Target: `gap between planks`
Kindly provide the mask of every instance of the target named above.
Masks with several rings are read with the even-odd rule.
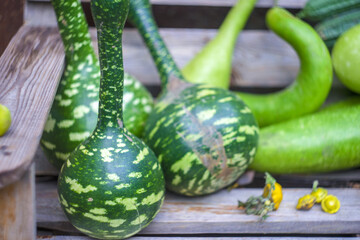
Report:
[[[139,234],[144,235],[189,234],[300,234],[360,234],[360,227],[360,189],[329,189],[329,193],[337,196],[341,202],[341,208],[338,213],[331,215],[321,211],[321,207],[317,205],[310,211],[297,211],[295,208],[298,198],[310,192],[311,188],[306,189],[283,189],[284,195],[283,201],[278,211],[270,213],[270,217],[265,222],[259,222],[259,216],[253,216],[245,215],[242,210],[237,209],[237,200],[245,201],[249,197],[253,195],[260,195],[263,189],[235,189],[230,192],[223,190],[219,192],[208,196],[192,198],[180,196],[171,193],[167,193],[164,204],[160,212],[150,225]],[[54,230],[65,232],[79,233],[68,221],[61,209],[58,199],[55,180],[50,182],[37,183],[37,226],[43,229]]]
[[[2,79],[0,82],[0,103],[8,107],[12,115],[12,123],[9,130],[0,140],[0,188],[5,186],[21,178],[21,177],[31,164],[39,143],[43,128],[55,94],[59,81],[61,75],[63,58],[63,48],[57,30],[53,28],[46,28],[23,26],[13,38],[0,59],[0,75]]]

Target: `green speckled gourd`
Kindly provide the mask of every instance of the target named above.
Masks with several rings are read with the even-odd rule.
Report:
[[[66,215],[72,224],[80,231],[92,237],[104,239],[121,239],[134,235],[149,224],[159,211],[164,198],[165,183],[160,165],[151,149],[135,136],[130,133],[123,125],[122,113],[123,95],[123,75],[122,48],[121,44],[123,27],[127,16],[129,5],[129,0],[91,0],[91,7],[94,19],[98,32],[98,39],[101,71],[99,113],[97,125],[93,133],[71,153],[69,158],[60,171],[58,182],[59,201]]]
[[[65,69],[59,85],[55,99],[45,127],[41,141],[41,145],[47,157],[51,163],[59,169],[73,150],[85,139],[86,139],[95,128],[98,110],[100,69],[98,60],[92,46],[87,24],[80,2],[77,0],[52,0],[65,50]],[[134,134],[141,137],[146,120],[153,107],[153,101],[151,96],[144,86],[134,78],[125,73],[124,98],[124,122],[128,129]]]
[[[203,195],[212,193],[232,183],[241,175],[252,161],[256,151],[258,136],[258,127],[255,119],[248,107],[235,95],[223,89],[209,87],[202,85],[196,85],[185,81],[180,71],[174,62],[159,34],[153,18],[148,0],[131,0],[130,4],[129,19],[138,29],[149,49],[160,74],[162,86],[162,92],[155,106],[154,110],[149,117],[145,127],[144,140],[154,151],[162,165],[167,187],[172,191],[189,196]]]

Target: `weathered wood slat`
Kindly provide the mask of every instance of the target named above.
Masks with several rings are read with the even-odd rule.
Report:
[[[14,37],[0,59],[0,74],[1,78],[0,85],[0,102],[8,107],[12,114],[12,124],[9,130],[0,140],[0,188],[19,179],[32,163],[33,157],[37,149],[44,125],[55,94],[61,73],[63,57],[63,49],[56,29],[42,28],[23,26]]]
[[[15,239],[18,240],[31,240],[35,239],[36,231],[35,208],[35,179],[34,181],[35,171],[33,165],[22,177],[20,180],[5,187],[0,189],[0,239],[7,240]]]
[[[310,211],[297,211],[295,208],[298,198],[310,192],[310,188],[306,189],[283,189],[284,195],[283,201],[278,211],[271,213],[269,218],[264,222],[259,222],[259,217],[245,215],[242,210],[237,209],[237,200],[245,201],[250,195],[260,195],[263,189],[236,189],[230,192],[224,190],[212,195],[203,197],[191,198],[176,195],[168,193],[164,204],[159,214],[149,226],[140,233],[142,235],[191,234],[310,234],[360,234],[360,200],[360,189],[329,189],[330,194],[336,195],[340,200],[342,205],[339,212],[332,215],[325,213],[320,210],[320,206],[316,206]],[[37,183],[37,223],[40,228],[70,232],[78,232],[68,221],[61,209],[57,199],[56,182]]]
[[[236,237],[173,237],[169,236],[165,237],[144,237],[138,236],[140,237],[132,237],[128,239],[131,240],[225,240],[223,239],[230,240],[263,240],[267,239],[267,240],[271,239],[288,240],[311,240],[315,238],[313,237],[277,237],[279,236],[273,237],[266,236],[262,237],[240,237],[242,238]],[[37,239],[40,240],[44,239],[47,240],[89,240],[93,239],[93,238],[82,236],[53,236],[45,237],[47,236],[42,236]],[[359,240],[360,238],[358,237],[340,237],[335,239],[339,240]],[[316,236],[316,239],[321,240],[334,240],[334,238],[330,237],[320,237]]]

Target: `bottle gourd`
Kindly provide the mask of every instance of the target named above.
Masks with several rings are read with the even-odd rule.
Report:
[[[99,63],[92,45],[87,23],[79,0],[51,0],[52,4],[57,17],[58,25],[64,46],[65,52],[65,69],[60,82],[41,140],[41,145],[49,161],[60,170],[61,167],[70,154],[82,141],[86,139],[95,128],[98,110],[99,90],[99,83],[100,72]],[[145,122],[153,106],[153,101],[151,96],[143,85],[131,76],[125,73],[124,98],[124,120],[125,124],[132,133],[138,136],[142,134]]]
[[[245,171],[255,155],[258,137],[258,128],[255,120],[249,108],[235,95],[223,89],[197,85],[185,81],[182,75],[161,38],[151,12],[149,0],[130,0],[129,19],[138,29],[148,47],[160,74],[162,91],[153,111],[150,115],[145,127],[144,140],[154,151],[162,165],[168,189],[181,194],[191,196],[208,194],[216,191],[232,183]]]
[[[93,133],[81,144],[76,148],[62,168],[58,180],[58,190],[60,203],[66,215],[72,224],[79,230],[92,237],[104,239],[119,239],[126,238],[138,232],[149,224],[159,211],[164,198],[164,179],[160,165],[151,149],[124,127],[122,115],[123,97],[123,82],[122,37],[122,33],[129,6],[129,0],[91,0],[91,7],[98,34],[98,38],[101,74],[100,85],[100,91],[99,112],[97,125]]]

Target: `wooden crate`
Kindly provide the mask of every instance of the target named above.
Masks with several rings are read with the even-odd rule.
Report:
[[[47,162],[38,145],[47,114],[50,108],[63,67],[63,50],[53,11],[48,0],[28,0],[25,17],[26,24],[19,30],[0,59],[0,72],[5,80],[0,82],[0,102],[8,106],[13,113],[13,124],[8,135],[0,139],[0,194],[0,239],[35,239],[34,225],[36,220],[38,239],[90,239],[79,232],[69,223],[61,210],[57,199],[56,186],[57,171]],[[252,184],[228,192],[224,190],[210,196],[194,198],[187,198],[168,193],[163,208],[151,225],[131,239],[168,239],[175,240],[184,238],[195,239],[239,239],[262,239],[270,237],[282,239],[305,239],[313,238],[326,239],[336,237],[350,239],[359,239],[360,229],[360,170],[352,170],[344,172],[328,174],[303,176],[286,175],[276,176],[278,180],[284,187],[284,200],[279,211],[271,213],[271,217],[264,222],[259,222],[257,217],[245,215],[242,211],[237,209],[237,200],[244,200],[251,195],[260,195],[263,184],[263,175],[249,173],[238,182]],[[231,88],[251,92],[269,92],[279,90],[290,84],[296,75],[299,67],[299,62],[294,51],[283,41],[267,30],[265,24],[265,13],[272,5],[272,0],[259,0],[244,30],[239,37],[234,55]],[[160,32],[179,66],[183,67],[216,33],[216,29],[221,23],[227,12],[237,0],[153,0],[155,17],[160,27]],[[138,78],[156,96],[160,91],[158,74],[149,54],[136,30],[127,25],[124,35],[124,58],[125,70]],[[309,192],[313,179],[319,179],[322,185],[330,187],[329,191],[339,197],[342,204],[341,211],[334,215],[325,214],[317,207],[309,212],[299,212],[294,209],[297,199],[305,193]],[[335,79],[329,102],[335,101],[351,94]],[[306,0],[280,0],[278,4],[295,13],[305,4]],[[89,0],[82,2],[90,26],[94,26],[90,15]],[[96,47],[96,32],[92,27],[91,32]],[[37,175],[36,194],[34,189],[34,171]],[[36,195],[36,219],[33,199]],[[36,163],[35,170],[30,169],[32,162]]]

